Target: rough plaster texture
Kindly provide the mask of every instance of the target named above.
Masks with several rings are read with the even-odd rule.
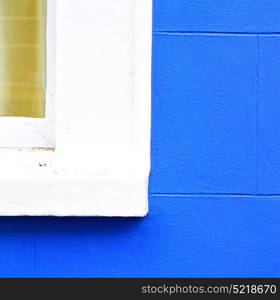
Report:
[[[280,29],[280,5],[278,0],[235,0],[229,1],[219,0],[154,0],[153,104],[152,155],[152,168],[150,184],[150,212],[148,217],[140,219],[80,218],[59,219],[51,218],[0,218],[0,276],[5,276],[118,277],[132,276],[145,277],[161,276],[166,277],[184,276],[197,277],[265,277],[280,276],[280,225],[279,221],[280,201],[280,152],[280,105],[279,67]]]

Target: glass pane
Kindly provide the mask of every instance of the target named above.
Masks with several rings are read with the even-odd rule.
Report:
[[[44,117],[45,111],[45,57],[46,41],[45,36],[46,28],[46,0],[0,0],[0,116]]]

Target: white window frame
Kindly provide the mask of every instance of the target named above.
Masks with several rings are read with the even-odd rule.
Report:
[[[55,149],[47,149],[53,147],[28,147],[24,150],[20,147],[0,147],[0,215],[12,216],[19,215],[90,216],[145,216],[148,210],[148,179],[150,167],[150,117],[152,4],[152,0],[79,0],[48,0],[48,3],[56,4],[56,54],[50,50],[48,57],[48,71],[55,80],[49,92],[54,100],[54,114],[52,115],[55,135]],[[53,64],[56,60],[54,72]]]

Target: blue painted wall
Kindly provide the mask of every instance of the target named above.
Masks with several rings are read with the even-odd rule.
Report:
[[[66,219],[50,218],[0,218],[0,276],[19,277],[40,276],[57,277],[157,277],[265,277],[280,276],[280,70],[280,1],[273,0],[154,0],[153,95],[152,168],[150,184],[150,215],[142,219],[98,218],[70,218]]]

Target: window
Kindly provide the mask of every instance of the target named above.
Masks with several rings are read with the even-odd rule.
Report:
[[[0,54],[2,63],[0,69],[0,147],[5,148],[44,148],[53,149],[55,146],[54,102],[55,88],[55,45],[56,33],[55,29],[56,23],[56,2],[53,0],[1,0],[0,3]]]
[[[0,117],[0,192],[0,215],[53,215],[64,216],[68,215],[93,216],[144,216],[147,211],[147,186],[150,163],[150,88],[151,34],[151,0],[108,0],[104,1],[94,0],[47,0],[46,5],[47,14],[46,27],[46,76],[45,111],[35,112],[36,116]],[[35,97],[37,101],[42,102],[41,93]]]
[[[46,0],[2,0],[0,4],[0,30],[1,46],[2,66],[0,76],[0,116],[45,117],[45,55],[46,41],[45,37],[46,27]]]

